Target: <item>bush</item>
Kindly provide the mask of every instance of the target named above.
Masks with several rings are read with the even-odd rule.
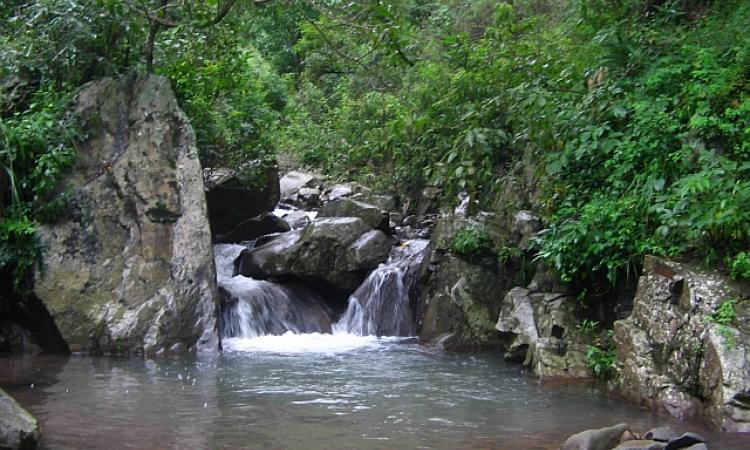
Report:
[[[450,245],[450,250],[455,253],[467,256],[478,256],[491,254],[493,246],[492,241],[488,233],[482,229],[474,228],[467,228],[457,232]]]

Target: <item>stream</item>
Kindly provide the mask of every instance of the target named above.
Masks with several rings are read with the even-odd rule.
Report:
[[[44,444],[51,449],[171,448],[178,449],[383,449],[406,448],[455,449],[555,449],[572,433],[627,422],[640,433],[656,425],[669,425],[679,431],[697,431],[708,437],[712,449],[745,449],[746,438],[714,433],[697,424],[682,423],[609,399],[595,383],[538,383],[522,367],[504,362],[500,353],[448,354],[416,344],[407,305],[420,255],[427,243],[417,241],[397,247],[388,262],[373,272],[349,300],[349,308],[336,323],[331,310],[319,298],[309,292],[233,274],[233,262],[244,246],[228,245],[215,247],[219,284],[232,299],[222,315],[224,352],[145,359],[138,357],[24,356],[0,358],[0,384],[41,422]]]

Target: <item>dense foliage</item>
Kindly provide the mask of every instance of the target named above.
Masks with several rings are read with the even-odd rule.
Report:
[[[278,154],[332,174],[415,197],[427,186],[441,186],[448,205],[464,190],[486,208],[494,207],[501,179],[523,154],[534,156],[541,192],[536,205],[549,227],[538,237],[536,251],[567,280],[617,279],[634,271],[645,253],[698,256],[740,278],[750,276],[750,142],[750,4],[741,0],[533,0],[460,2],[453,0],[298,0],[169,2],[159,1],[14,0],[0,5],[0,77],[5,87],[12,78],[26,83],[25,94],[2,106],[2,137],[4,170],[0,262],[25,268],[38,252],[10,248],[20,235],[33,242],[34,223],[46,218],[57,174],[69,164],[72,152],[61,107],[77,86],[96,77],[151,70],[171,79],[183,108],[193,121],[205,166],[268,167]]]

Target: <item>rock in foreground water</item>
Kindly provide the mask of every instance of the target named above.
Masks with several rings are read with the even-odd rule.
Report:
[[[0,388],[0,448],[4,449],[19,450],[29,450],[37,448],[40,440],[40,430],[36,419],[4,391]]]

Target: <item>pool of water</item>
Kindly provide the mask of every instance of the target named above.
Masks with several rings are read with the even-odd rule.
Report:
[[[57,449],[175,448],[186,449],[250,448],[267,449],[382,449],[405,448],[464,449],[556,449],[567,436],[580,430],[627,422],[640,431],[655,425],[670,425],[679,430],[701,431],[711,439],[711,449],[748,449],[748,437],[715,434],[696,425],[681,423],[609,399],[593,384],[540,384],[517,366],[504,363],[497,353],[451,354],[432,352],[404,339],[333,335],[289,335],[251,339],[231,339],[226,342],[227,350],[220,354],[156,359],[36,356],[0,359],[0,385],[40,419],[46,447]]]

